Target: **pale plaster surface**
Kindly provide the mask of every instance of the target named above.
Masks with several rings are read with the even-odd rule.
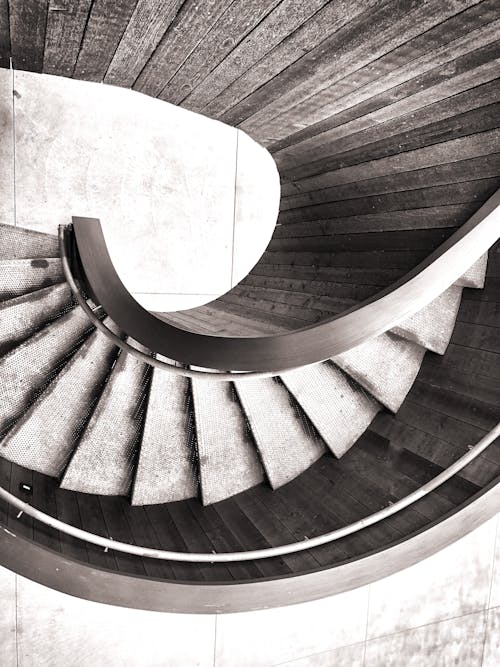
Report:
[[[13,75],[10,70],[0,69],[0,221],[9,224],[15,224],[14,191],[14,147],[13,102],[12,83]]]
[[[28,72],[2,70],[0,82],[2,122],[0,156],[11,166],[15,147],[15,167],[6,169],[6,178],[0,181],[1,220],[41,231],[56,233],[58,225],[70,223],[72,215],[100,218],[110,255],[123,282],[141,304],[149,309],[164,311],[189,308],[212,301],[242,279],[259,259],[272,236],[279,208],[280,189],[278,171],[269,153],[238,129],[139,93],[111,86]],[[15,221],[13,203],[14,173],[15,177]]]
[[[492,541],[498,538],[499,515],[469,535],[419,564],[376,583],[336,596],[284,608],[218,616],[165,614],[113,607],[78,599],[46,588],[0,568],[0,635],[2,667],[32,666],[36,667],[155,666],[160,665],[236,667],[402,667],[498,667],[500,663],[500,607],[493,596],[493,588],[500,561],[499,549],[494,552]]]

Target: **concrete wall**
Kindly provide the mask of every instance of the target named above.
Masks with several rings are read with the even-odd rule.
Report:
[[[464,538],[428,559],[376,583],[347,593],[317,601],[279,609],[217,616],[166,614],[113,607],[82,600],[48,589],[5,570],[0,570],[0,640],[2,647],[1,667],[45,666],[50,667],[192,666],[235,667],[283,666],[294,667],[440,667],[451,665],[462,667],[497,667],[500,661],[500,520],[500,514]]]
[[[125,285],[146,308],[165,311],[192,307],[213,300],[242,279],[261,257],[272,235],[277,218],[280,194],[279,176],[270,154],[240,130],[140,93],[111,86],[19,71],[0,70],[0,221],[53,233],[59,224],[69,224],[72,215],[100,217],[112,259]]]

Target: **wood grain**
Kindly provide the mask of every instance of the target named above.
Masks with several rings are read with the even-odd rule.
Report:
[[[96,0],[93,4],[80,48],[73,74],[73,78],[99,82],[103,80],[106,72],[134,10],[137,0]]]
[[[10,21],[10,36],[12,63],[15,69],[41,72],[43,68],[44,47],[48,8],[49,4],[48,0],[10,0],[8,4]]]
[[[72,77],[74,70],[93,0],[67,0],[61,1],[49,3],[43,61],[43,71],[49,74]]]

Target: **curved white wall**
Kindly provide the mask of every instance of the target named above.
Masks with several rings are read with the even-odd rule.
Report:
[[[239,130],[140,93],[106,85],[26,72],[0,70],[0,132],[2,168],[6,177],[0,180],[2,221],[42,231],[55,232],[58,224],[70,222],[72,215],[100,217],[112,259],[125,285],[146,308],[163,311],[188,308],[213,300],[239,282],[258,261],[272,236],[279,208],[280,189],[277,168],[268,152]],[[9,196],[12,200],[11,213],[6,210]],[[8,165],[14,174],[12,184]]]

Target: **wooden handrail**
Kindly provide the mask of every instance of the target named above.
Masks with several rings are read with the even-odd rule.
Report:
[[[267,373],[273,374],[329,359],[389,330],[427,305],[451,285],[500,238],[500,221],[497,208],[500,204],[499,189],[469,220],[424,261],[397,282],[373,297],[342,314],[298,330],[262,337],[227,337],[189,332],[168,323],[143,308],[126,289],[115,270],[108,252],[99,219],[73,217],[73,226],[78,254],[89,291],[110,317],[125,333],[156,353],[185,364],[224,371]]]
[[[0,487],[0,497],[18,509],[46,525],[72,536],[107,549],[111,549],[137,556],[165,560],[199,563],[218,563],[237,562],[277,557],[311,549],[337,540],[383,520],[402,510],[428,494],[459,472],[472,461],[500,436],[500,421],[495,427],[465,454],[434,478],[407,496],[365,518],[325,534],[301,541],[280,546],[250,551],[221,553],[191,553],[160,550],[124,543],[90,533],[59,520],[37,509]]]

